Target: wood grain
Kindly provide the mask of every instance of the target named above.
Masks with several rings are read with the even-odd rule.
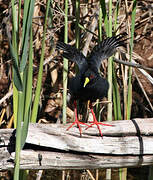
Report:
[[[96,127],[91,128],[86,131],[82,125],[83,131],[83,135],[80,137],[78,128],[74,127],[68,131],[65,129],[70,125],[54,124],[30,124],[29,127],[28,134],[25,147],[21,152],[21,169],[82,169],[87,168],[92,169],[96,168],[125,167],[145,165],[149,165],[153,163],[153,118],[147,119],[140,119],[106,122],[114,126],[102,126],[103,137],[100,137]],[[9,169],[14,168],[14,160],[15,154],[13,151],[13,147],[15,144],[15,129],[0,129],[0,170]],[[39,160],[39,155],[42,155],[42,160]]]

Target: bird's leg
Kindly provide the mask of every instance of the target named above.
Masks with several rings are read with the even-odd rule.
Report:
[[[86,128],[87,129],[93,126],[93,125],[97,125],[97,127],[101,136],[103,136],[103,134],[102,133],[99,125],[109,126],[113,126],[111,125],[100,122],[97,121],[95,114],[93,110],[93,107],[91,102],[90,101],[89,107],[93,116],[93,121],[91,125]]]
[[[73,127],[76,123],[78,128],[79,128],[80,136],[82,135],[82,131],[80,125],[81,124],[88,126],[90,126],[86,124],[82,122],[81,123],[78,119],[77,112],[77,103],[78,102],[74,101],[74,108],[75,120],[66,130],[68,131],[71,127],[72,129],[72,125]]]

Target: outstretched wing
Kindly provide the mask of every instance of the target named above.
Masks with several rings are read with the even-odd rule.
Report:
[[[79,50],[72,46],[68,44],[63,43],[65,42],[59,42],[58,40],[56,47],[57,49],[62,50],[63,50],[62,56],[73,62],[74,62],[78,65],[79,69],[80,72],[84,72],[87,68],[88,66],[88,62],[87,64],[86,58]]]
[[[114,54],[116,50],[117,47],[121,46],[125,46],[125,40],[127,40],[123,38],[128,34],[124,33],[122,34],[108,38],[107,38],[99,43],[99,44],[95,46],[91,53],[89,57],[88,56],[89,66],[90,64],[92,68],[93,67],[97,69],[99,69],[100,65],[101,65],[101,61],[108,58]]]

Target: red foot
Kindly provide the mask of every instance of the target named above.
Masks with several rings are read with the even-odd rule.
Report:
[[[95,114],[93,110],[92,104],[89,105],[92,115],[93,115],[93,120],[92,124],[87,127],[86,129],[87,129],[93,126],[94,125],[96,125],[98,129],[101,136],[103,136],[103,134],[102,133],[99,125],[108,126],[114,126],[112,125],[111,125],[100,122],[97,121]]]
[[[67,131],[71,128],[76,124],[77,124],[78,129],[79,127],[80,137],[82,135],[82,131],[80,125],[81,124],[85,125],[89,127],[90,126],[82,122],[78,121],[78,119],[77,119],[66,129]]]
[[[71,128],[76,124],[77,124],[78,129],[79,127],[80,137],[82,135],[82,131],[80,125],[81,124],[85,125],[89,127],[90,126],[85,123],[79,121],[77,115],[77,106],[76,101],[74,101],[74,105],[75,107],[74,111],[75,115],[75,121],[66,129],[67,131]]]
[[[108,126],[112,126],[112,125],[101,123],[103,122],[99,122],[96,120],[97,121],[92,121],[94,122],[85,129],[86,130],[94,125],[97,125],[97,127],[101,136],[103,136],[103,134],[102,133],[99,125]]]

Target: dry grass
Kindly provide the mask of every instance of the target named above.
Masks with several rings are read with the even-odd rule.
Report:
[[[43,80],[43,85],[41,95],[38,119],[38,122],[47,123],[54,123],[61,119],[60,118],[62,107],[62,77],[63,63],[61,58],[58,53],[54,49],[54,45],[57,40],[63,41],[64,37],[64,1],[59,1],[55,0],[52,5],[53,19],[53,23],[48,25],[46,43]],[[12,68],[11,59],[6,32],[8,25],[11,32],[11,11],[9,1],[2,0],[0,3],[0,22],[2,22],[0,26],[0,127],[3,128],[13,127],[13,122],[12,115],[13,117],[12,98]],[[136,20],[135,24],[136,24],[133,59],[138,63],[148,67],[153,68],[153,10],[152,1],[147,0],[138,2]],[[136,69],[133,74],[132,82],[133,86],[132,113],[132,118],[139,117],[139,118],[152,117],[153,113],[151,108],[153,103],[153,90],[152,85],[144,75],[140,71]],[[80,23],[85,29],[81,31],[81,48],[86,55],[89,52],[97,42],[98,38],[98,16],[99,4],[97,0],[91,0],[89,1],[81,1]],[[41,51],[43,28],[46,5],[43,1],[37,1],[35,7],[33,22],[34,40],[33,46],[34,48],[34,76],[33,89],[35,89],[37,80],[39,62]],[[132,1],[125,2],[127,1],[122,1],[121,6],[120,13],[118,20],[120,32],[127,32],[129,28],[131,20],[131,16]],[[69,15],[68,19],[69,21],[68,36],[70,45],[75,43],[75,8],[74,1],[69,1]],[[117,74],[117,79],[120,86],[121,101],[123,102],[123,87],[125,67],[123,65],[115,64],[118,69]],[[73,113],[71,109],[71,105],[69,105],[67,109],[67,114],[68,116],[67,121],[69,122],[73,120]],[[69,77],[73,76],[75,72],[74,69],[74,64],[69,64]],[[104,76],[106,76],[107,62],[103,62],[102,68]],[[87,175],[86,179],[92,179],[88,172],[84,171]],[[123,56],[123,60],[129,60],[125,53]],[[83,172],[81,172],[79,178],[83,179]],[[103,113],[103,119],[106,119],[105,113]],[[103,36],[105,36],[105,32],[103,27]],[[147,72],[152,76],[153,72]],[[114,8],[116,3],[114,2]],[[65,174],[68,174],[67,170]]]

